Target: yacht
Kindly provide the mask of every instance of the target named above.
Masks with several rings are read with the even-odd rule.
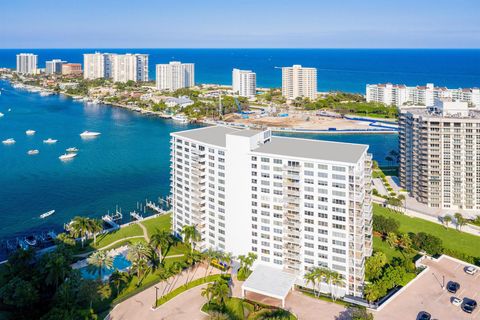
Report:
[[[55,213],[55,210],[51,210],[49,211],[44,213],[40,215],[40,218],[43,219],[50,216]]]
[[[74,147],[69,147],[71,148],[67,148],[66,151],[70,153],[73,152],[78,152],[78,149]]]
[[[43,143],[49,144],[53,144],[57,142],[58,140],[50,138],[49,138],[45,140],[43,140]]]
[[[189,123],[189,118],[184,115],[175,115],[172,117],[172,121],[173,120],[177,122],[184,123]]]
[[[3,117],[4,115],[4,114],[0,112],[0,117]]]
[[[26,236],[24,240],[29,246],[33,246],[32,247],[37,245],[37,240],[34,235],[28,235],[30,236]]]
[[[29,155],[34,155],[39,154],[39,150],[35,149],[31,149],[33,150],[30,150],[26,153]]]
[[[95,137],[101,134],[102,133],[96,132],[85,131],[79,135],[82,137]]]
[[[63,161],[64,161],[73,159],[77,154],[75,153],[66,153],[62,155],[58,158]]]
[[[25,134],[30,136],[35,134],[37,132],[34,130],[28,129],[30,130],[26,130]]]
[[[2,143],[7,145],[12,144],[14,144],[16,141],[12,138],[8,138],[10,139],[3,140]]]

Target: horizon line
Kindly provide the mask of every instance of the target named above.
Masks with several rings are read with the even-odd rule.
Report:
[[[454,48],[444,47],[371,47],[329,47],[35,47],[0,47],[0,50],[24,50],[28,49],[35,50],[61,49],[66,50],[89,49],[101,49],[99,50],[110,49],[166,49],[170,50],[172,49],[179,50],[177,49],[192,50],[229,50],[233,49],[240,50],[240,49],[247,50],[480,50],[480,47],[458,47]]]

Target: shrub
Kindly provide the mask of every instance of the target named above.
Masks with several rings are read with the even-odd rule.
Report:
[[[392,218],[387,218],[382,216],[376,215],[374,215],[373,220],[373,229],[378,232],[385,234],[388,234],[389,232],[398,233],[398,230],[400,225],[398,221]]]
[[[443,251],[443,244],[441,239],[435,236],[422,232],[421,232],[414,235],[412,241],[414,248],[418,250],[422,250],[432,255],[440,255]]]

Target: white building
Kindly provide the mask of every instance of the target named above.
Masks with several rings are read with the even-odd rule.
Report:
[[[23,74],[37,74],[37,62],[38,56],[34,54],[30,53],[21,53],[16,55],[16,72]]]
[[[316,99],[317,93],[317,68],[307,68],[300,65],[294,65],[291,67],[282,67],[282,95],[288,100],[293,100],[298,97],[308,98],[312,100]]]
[[[252,72],[251,70],[247,70],[233,69],[232,74],[232,91],[240,96],[250,98],[256,96],[256,73]]]
[[[410,87],[403,85],[388,84],[367,84],[366,89],[366,96],[367,102],[378,102],[399,107],[405,105],[428,106],[433,106],[435,99],[452,99],[467,102],[473,107],[480,108],[480,89],[476,88],[455,89],[451,89],[444,87],[435,87],[433,83],[429,83],[424,86],[418,86]]]
[[[280,137],[272,137],[270,131],[240,130],[227,127],[216,126],[171,133],[171,190],[173,202],[173,232],[180,233],[184,225],[195,225],[202,238],[197,249],[202,250],[213,248],[239,255],[254,251],[258,256],[257,263],[295,274],[298,284],[305,286],[303,276],[307,270],[319,266],[330,268],[343,276],[346,287],[338,288],[337,293],[361,296],[363,288],[365,258],[372,254],[371,168],[372,159],[367,145],[363,145]],[[328,285],[321,288],[328,292]]]
[[[194,101],[193,101],[186,96],[181,96],[177,98],[175,97],[170,97],[165,100],[165,104],[166,106],[171,108],[177,106],[181,109],[194,104]]]
[[[84,79],[112,78],[112,54],[96,52],[92,54],[84,54]]]
[[[181,88],[187,88],[195,85],[194,76],[194,63],[182,63],[177,61],[173,61],[168,64],[156,64],[156,85],[158,90],[169,90],[174,91]]]
[[[62,72],[62,65],[66,62],[59,59],[52,59],[54,60],[46,61],[46,65],[45,72],[47,74],[61,74]]]
[[[112,78],[114,82],[141,81],[148,81],[148,54],[128,54],[120,55],[114,54],[116,55],[112,55]]]

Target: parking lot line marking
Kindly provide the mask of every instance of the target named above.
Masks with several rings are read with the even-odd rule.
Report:
[[[457,265],[454,270],[456,271],[458,268],[462,266],[462,264],[457,264]]]

